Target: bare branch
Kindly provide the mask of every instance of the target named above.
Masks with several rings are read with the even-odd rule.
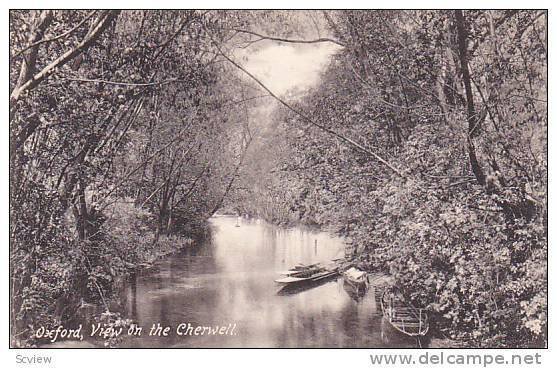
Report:
[[[19,56],[24,52],[30,49],[31,48],[38,46],[45,43],[51,42],[64,38],[68,36],[74,32],[79,28],[89,19],[96,13],[96,9],[95,11],[90,12],[85,18],[74,27],[71,29],[57,36],[48,39],[44,39],[36,42],[29,45],[23,49],[15,53],[12,57],[15,58]]]
[[[134,168],[121,178],[118,182],[103,198],[99,203],[101,204],[107,200],[110,196],[114,192],[122,186],[126,181],[128,179],[135,173],[157,156],[173,144],[184,137],[181,136],[192,127],[186,126],[180,130],[173,139],[159,149],[153,153],[145,160]],[[99,209],[100,211],[104,210],[111,203],[107,203]],[[188,149],[188,151],[191,150],[193,146]]]
[[[374,152],[351,139],[337,132],[318,123],[280,98],[274,93],[257,78],[243,67],[237,63],[225,54],[214,39],[212,39],[215,46],[219,51],[221,55],[233,65],[247,75],[266,91],[268,93],[285,107],[293,112],[312,125],[334,136],[354,147],[360,151],[365,153],[373,157],[399,176],[401,177],[405,177],[400,171],[380,156]]]
[[[325,43],[325,42],[329,43],[333,43],[338,45],[342,47],[346,47],[346,45],[340,41],[331,38],[323,37],[316,39],[311,40],[293,39],[283,38],[264,35],[252,31],[239,29],[229,29],[237,32],[251,35],[259,37],[259,40],[255,41],[256,42],[262,40],[270,40],[280,42],[289,43],[306,44]]]
[[[90,83],[95,83],[115,85],[134,87],[143,87],[164,85],[172,83],[185,83],[188,81],[177,79],[173,79],[157,82],[145,82],[135,83],[127,82],[113,81],[98,79],[76,78],[63,78],[62,81],[72,81]]]
[[[38,73],[24,83],[13,90],[10,96],[10,104],[12,105],[16,103],[24,92],[31,90],[47,78],[58,68],[64,65],[93,44],[93,43],[104,31],[117,16],[119,11],[112,10],[104,13],[99,19],[96,25],[80,43],[71,49],[67,51],[55,60],[46,66]]]

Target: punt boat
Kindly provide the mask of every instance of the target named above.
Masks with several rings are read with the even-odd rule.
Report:
[[[346,270],[343,274],[345,282],[358,289],[367,287],[367,276],[366,272],[360,270],[354,267],[349,268],[351,269]]]
[[[396,288],[392,287],[389,287],[384,290],[381,300],[381,304],[383,315],[386,319],[394,328],[396,330],[408,336],[414,337],[418,337],[426,335],[429,329],[429,324],[427,312],[422,309],[418,309],[410,305]]]
[[[306,265],[300,264],[293,267],[286,271],[282,271],[278,273],[285,276],[294,276],[304,274],[306,274],[313,271],[317,272],[318,271],[322,268],[319,263],[315,263],[315,264]]]
[[[287,271],[281,272],[281,274],[285,277],[275,280],[276,283],[283,284],[293,284],[308,283],[315,282],[330,278],[338,274],[338,270],[334,268],[328,268],[321,266],[317,263],[312,265],[305,266],[303,265],[299,265]]]

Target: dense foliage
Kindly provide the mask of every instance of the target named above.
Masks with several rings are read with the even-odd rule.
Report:
[[[96,302],[107,309],[115,277],[185,244],[203,228],[205,220],[217,210],[234,179],[243,154],[249,144],[249,129],[243,117],[245,106],[232,103],[243,92],[244,84],[217,57],[214,46],[223,42],[222,24],[228,16],[198,11],[43,11],[14,11],[10,13],[11,62],[10,67],[10,207],[11,323],[13,344],[25,343],[38,326],[53,326],[72,317],[81,306]]]
[[[302,221],[332,227],[353,240],[350,252],[364,268],[390,272],[413,301],[432,310],[445,334],[476,346],[544,346],[547,334],[547,68],[546,13],[537,11],[337,11],[323,13],[335,42],[344,46],[333,58],[319,86],[275,116],[275,143],[286,139],[288,148],[264,148],[259,151],[277,160],[258,171],[258,183],[245,210],[279,223]]]
[[[302,222],[332,227],[352,241],[347,253],[364,269],[389,271],[412,301],[431,310],[442,332],[476,346],[543,346],[547,339],[547,16],[544,11],[329,11],[315,12],[173,11],[11,11],[10,16],[10,238],[11,332],[14,345],[27,342],[35,328],[71,319],[79,307],[92,302],[108,308],[115,277],[185,244],[221,206],[238,213],[259,216],[280,224]],[[334,44],[339,47],[315,88],[282,97],[275,95],[236,61],[268,43]],[[269,122],[249,109],[275,106]],[[109,311],[111,323],[120,323]]]

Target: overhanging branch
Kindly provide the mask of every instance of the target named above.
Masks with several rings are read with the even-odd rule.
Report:
[[[336,137],[342,141],[352,146],[358,150],[366,154],[371,156],[384,165],[400,177],[405,177],[401,172],[391,164],[376,153],[365,147],[353,140],[325,126],[318,123],[280,98],[266,86],[256,77],[243,67],[237,63],[225,54],[214,39],[211,38],[215,46],[223,57],[238,69],[240,70],[253,80],[271,96],[277,100],[278,102],[310,124]]]
[[[247,30],[239,29],[234,29],[228,29],[240,33],[247,34],[259,37],[259,40],[268,40],[287,43],[305,44],[326,43],[333,43],[337,45],[342,47],[346,47],[346,45],[340,41],[335,39],[324,37],[319,38],[311,40],[295,39],[276,37],[265,35],[255,32]]]

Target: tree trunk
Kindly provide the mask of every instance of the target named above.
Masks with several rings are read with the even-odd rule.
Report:
[[[473,140],[474,136],[478,134],[480,122],[475,112],[474,102],[472,92],[470,72],[468,66],[467,43],[467,34],[464,17],[461,10],[455,10],[455,14],[458,37],[458,44],[461,70],[463,82],[465,88],[467,111],[468,130],[467,135],[467,142],[469,161],[474,175],[479,184],[483,186],[486,182],[484,173],[478,161]]]

